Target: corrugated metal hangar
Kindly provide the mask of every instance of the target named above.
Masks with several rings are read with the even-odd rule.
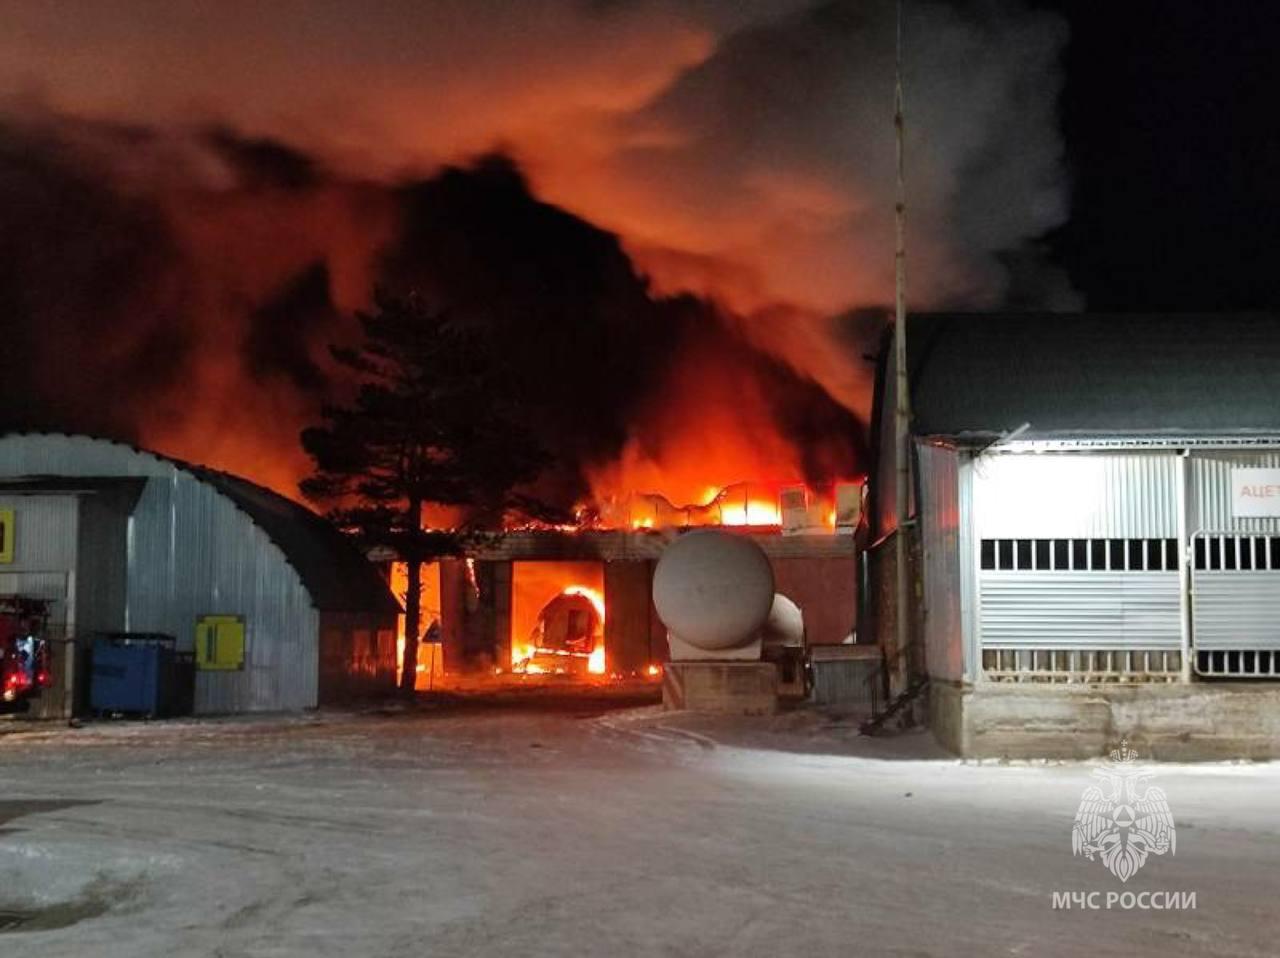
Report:
[[[893,498],[892,377],[881,374],[877,397],[879,469],[873,488],[870,608],[873,627],[902,686],[911,670],[928,676],[931,720],[942,741],[965,754],[1105,754],[1109,736],[1127,734],[1161,756],[1265,756],[1280,753],[1280,403],[1280,317],[1265,315],[1186,316],[1086,315],[999,316],[921,315],[907,324],[913,413],[913,499],[914,651],[897,656],[891,583],[896,510]]]
[[[358,695],[391,691],[394,687],[398,605],[383,578],[336,529],[308,509],[245,480],[106,440],[59,434],[0,435],[0,596],[24,596],[47,602],[49,627],[56,640],[52,686],[41,695],[40,714],[70,715],[87,704],[87,654],[95,635],[165,633],[194,658],[193,708],[197,714],[304,709]]]

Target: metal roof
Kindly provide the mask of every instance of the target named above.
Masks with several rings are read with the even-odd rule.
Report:
[[[60,433],[9,433],[0,438],[19,437],[24,435],[61,437],[122,448],[188,473],[226,498],[267,536],[297,573],[317,610],[336,612],[369,612],[395,614],[401,610],[385,579],[344,534],[307,507],[241,477],[200,466],[114,440]],[[135,486],[133,501],[147,479],[106,476],[71,476],[38,474],[11,477],[0,482],[0,488],[12,493],[57,492],[90,492],[114,485]]]
[[[385,579],[344,534],[319,515],[302,505],[238,476],[188,464],[180,464],[198,478],[214,487],[251,518],[283,552],[287,560],[297,571],[317,608],[323,611],[347,611],[399,613],[402,609],[393,596]]]
[[[1018,439],[1125,436],[1280,436],[1280,314],[989,314],[939,313],[910,315],[907,330],[915,434],[982,440],[1018,433]]]

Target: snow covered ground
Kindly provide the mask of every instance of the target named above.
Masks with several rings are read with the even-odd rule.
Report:
[[[1177,825],[1176,855],[1154,858],[1124,886],[1099,863],[1071,857],[1070,828],[1090,766],[965,764],[944,756],[923,733],[873,740],[808,713],[754,721],[671,716],[652,708],[472,708],[94,726],[0,735],[0,911],[45,912],[21,933],[0,933],[0,955],[135,957],[181,955],[679,956],[1172,955],[1273,956],[1280,952],[1280,768],[1273,765],[1161,766],[1157,783],[1166,790]],[[1195,892],[1195,909],[1106,908],[1107,892]],[[1098,908],[1053,908],[1054,891],[1097,894]]]

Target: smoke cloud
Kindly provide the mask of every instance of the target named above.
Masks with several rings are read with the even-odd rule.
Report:
[[[856,309],[892,298],[892,3],[633,0],[441,0],[425,3],[118,1],[83,6],[0,3],[0,187],[0,306],[11,319],[0,361],[3,426],[72,428],[114,434],[248,473],[289,493],[305,468],[295,436],[334,385],[326,345],[352,336],[350,312],[367,304],[374,284],[416,289],[501,333],[542,429],[569,466],[556,481],[565,496],[617,456],[659,467],[674,394],[712,418],[755,395],[753,417],[799,440],[791,464],[806,474],[846,474],[855,467],[871,377],[861,355],[878,329]],[[1062,23],[1004,0],[967,4],[922,0],[905,4],[910,291],[915,307],[986,306],[1058,295],[1062,284],[1035,264],[1034,239],[1063,219],[1066,201],[1054,111]],[[689,396],[689,362],[718,369],[693,380],[722,386]]]

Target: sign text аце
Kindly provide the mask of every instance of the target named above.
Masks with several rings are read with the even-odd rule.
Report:
[[[1232,517],[1280,517],[1280,469],[1270,468],[1237,468],[1231,470],[1232,502]]]

